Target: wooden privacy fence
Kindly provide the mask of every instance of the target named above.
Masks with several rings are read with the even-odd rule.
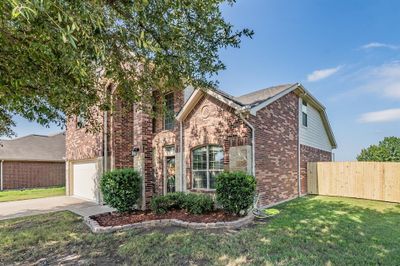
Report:
[[[400,163],[366,162],[317,162],[315,163],[308,163],[307,170],[308,193],[321,195],[336,196],[352,197],[393,202],[400,202]]]

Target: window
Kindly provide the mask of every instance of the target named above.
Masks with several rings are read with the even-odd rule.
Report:
[[[166,111],[164,117],[164,129],[167,130],[172,130],[174,127],[175,114],[174,113],[174,94],[172,93],[165,95],[165,103]]]
[[[195,189],[215,189],[215,180],[216,176],[222,172],[224,167],[224,156],[222,146],[212,145],[196,148],[192,153],[193,159],[192,171],[193,187]]]
[[[76,123],[76,127],[80,129],[85,127],[86,121],[83,115],[78,115],[77,118]]]
[[[306,127],[308,126],[308,122],[307,107],[308,105],[306,101],[302,100],[302,124],[305,128]]]

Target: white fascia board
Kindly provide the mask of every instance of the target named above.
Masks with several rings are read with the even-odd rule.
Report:
[[[211,96],[226,104],[231,107],[237,110],[243,109],[242,108],[242,106],[222,96],[216,92],[211,90],[206,90],[205,92]]]
[[[202,97],[205,93],[220,101],[237,110],[241,110],[244,108],[243,107],[217,93],[217,92],[213,91],[210,89],[204,90],[200,89],[196,89],[189,98],[187,102],[186,102],[181,110],[176,117],[177,121],[183,121],[198,102]]]
[[[183,121],[194,107],[198,102],[200,100],[204,93],[201,90],[197,89],[196,89],[189,98],[180,111],[176,117],[176,120],[179,121]]]
[[[318,110],[322,118],[322,120],[326,130],[333,149],[337,149],[337,143],[330,123],[327,115],[325,106],[321,103],[306,89],[300,84],[299,83],[299,88],[303,93],[306,99],[306,100],[310,101],[313,106]]]

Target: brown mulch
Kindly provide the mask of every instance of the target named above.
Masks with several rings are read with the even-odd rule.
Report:
[[[219,210],[204,214],[200,215],[196,215],[190,214],[183,210],[172,210],[164,214],[156,214],[150,211],[138,211],[140,210],[129,213],[121,213],[115,212],[107,213],[91,216],[91,218],[97,221],[100,226],[113,226],[131,224],[147,221],[165,219],[176,219],[187,222],[208,223],[220,222],[224,222],[236,220],[241,217],[231,215]]]

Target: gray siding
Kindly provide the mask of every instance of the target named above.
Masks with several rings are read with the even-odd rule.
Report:
[[[302,98],[299,102],[300,108],[299,114],[300,120],[300,144],[301,144],[322,150],[332,152],[332,147],[327,133],[320,114],[318,110],[316,110],[309,102],[307,107],[308,123],[307,127],[303,126],[302,121]]]

